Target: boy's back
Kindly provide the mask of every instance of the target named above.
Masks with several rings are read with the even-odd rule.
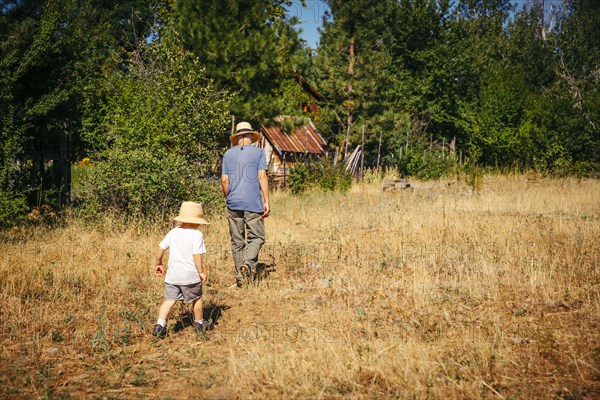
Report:
[[[168,269],[165,278],[166,283],[177,285],[185,285],[197,283],[201,281],[198,271],[194,262],[193,255],[206,253],[202,232],[196,229],[188,229],[177,227],[167,233],[164,239],[160,242],[159,246],[164,250],[169,249]]]

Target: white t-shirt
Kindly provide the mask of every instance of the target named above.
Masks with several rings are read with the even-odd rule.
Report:
[[[165,250],[169,249],[168,269],[165,278],[166,283],[177,285],[187,285],[197,283],[201,281],[201,279],[196,268],[193,257],[194,254],[205,254],[206,250],[202,233],[195,229],[187,229],[176,227],[167,233],[164,239],[159,243],[159,247]]]

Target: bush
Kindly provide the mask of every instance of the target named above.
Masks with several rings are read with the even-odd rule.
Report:
[[[411,176],[421,180],[438,179],[449,175],[455,170],[456,162],[455,157],[439,152],[439,151],[426,148],[416,148],[408,152],[404,157],[399,168],[401,174],[405,176]]]
[[[195,201],[203,203],[207,211],[222,206],[222,198],[217,181],[204,179],[206,174],[199,165],[190,163],[181,155],[169,153],[159,153],[145,149],[128,151],[110,150],[106,159],[88,166],[76,167],[74,193],[84,216],[97,217],[101,213],[110,212],[123,217],[136,217],[165,218],[179,208],[181,201]]]
[[[126,63],[127,68],[115,68],[102,86],[100,95],[86,106],[85,111],[83,137],[90,149],[90,160],[77,164],[74,172],[73,193],[85,216],[97,217],[102,213],[110,212],[123,217],[134,217],[164,218],[177,210],[182,201],[195,201],[204,203],[207,209],[223,204],[218,182],[206,180],[202,164],[217,164],[221,148],[219,143],[227,132],[231,95],[218,87],[206,76],[197,59],[175,42],[154,41],[142,44],[132,53]]]
[[[289,188],[294,193],[301,193],[311,187],[326,191],[333,191],[338,190],[343,192],[348,190],[352,184],[352,178],[345,170],[342,164],[334,165],[328,158],[323,158],[316,162],[296,166],[291,169],[289,180]]]
[[[24,219],[24,214],[28,208],[25,196],[17,194],[11,194],[2,190],[0,193],[0,228],[7,228],[21,223]]]
[[[311,181],[310,172],[308,167],[304,165],[297,165],[290,170],[289,180],[288,186],[291,191],[295,194],[303,192],[308,188]]]
[[[91,102],[86,107],[83,136],[89,147],[93,149],[92,158],[101,152],[119,147],[128,150],[136,148],[154,149],[184,155],[189,161],[217,161],[221,138],[226,138],[230,116],[231,95],[206,77],[204,70],[193,55],[176,46],[172,47],[159,41],[143,45],[130,56],[127,70],[116,69],[103,84],[103,97],[97,100],[98,104]]]

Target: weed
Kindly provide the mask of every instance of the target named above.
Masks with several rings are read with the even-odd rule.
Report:
[[[102,392],[102,398],[133,398],[147,396],[149,389],[160,381],[160,398],[188,398],[193,383],[198,397],[215,398],[515,398],[594,397],[600,390],[597,379],[600,308],[600,254],[596,246],[600,237],[600,181],[556,179],[535,175],[490,176],[474,169],[454,185],[381,194],[381,179],[374,176],[344,192],[309,190],[300,196],[278,191],[272,192],[272,214],[266,221],[267,239],[259,260],[266,273],[242,289],[227,289],[234,281],[226,217],[214,214],[210,226],[202,228],[207,240],[209,280],[204,288],[204,317],[216,323],[207,342],[192,329],[188,305],[176,306],[169,320],[169,336],[155,342],[149,332],[163,298],[164,280],[153,275],[153,255],[159,240],[171,226],[161,223],[124,224],[108,216],[101,227],[74,220],[52,229],[30,231],[0,242],[0,316],[3,320],[0,371],[0,398],[87,398]]]

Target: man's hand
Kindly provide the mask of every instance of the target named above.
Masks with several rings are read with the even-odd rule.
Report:
[[[164,272],[164,267],[161,265],[157,265],[155,271],[155,275],[159,276],[163,276]]]
[[[263,206],[263,215],[262,213],[263,218],[267,218],[270,214],[269,192],[268,175],[266,170],[258,170],[258,176],[261,194],[262,194]]]

